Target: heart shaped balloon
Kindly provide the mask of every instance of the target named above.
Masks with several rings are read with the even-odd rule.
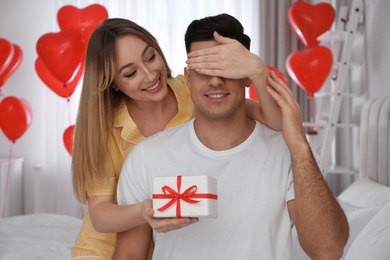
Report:
[[[92,4],[82,9],[69,5],[64,6],[60,8],[57,14],[57,19],[59,26],[61,30],[70,29],[77,31],[82,37],[86,46],[93,31],[102,21],[108,18],[108,13],[104,6],[97,4]]]
[[[40,79],[44,82],[46,86],[54,92],[61,97],[66,98],[70,98],[74,92],[79,82],[84,70],[83,60],[80,65],[77,69],[76,75],[66,83],[60,81],[52,75],[50,71],[48,70],[40,59],[41,58],[37,58],[35,62],[35,69]]]
[[[76,31],[70,30],[64,30],[57,33],[48,33],[41,36],[38,40],[36,45],[36,49],[39,57],[45,66],[55,78],[61,82],[65,83],[72,79],[81,62],[84,57],[84,50],[83,41],[80,35]]]
[[[328,3],[323,3],[311,4],[303,1],[299,1],[291,5],[288,11],[288,20],[292,28],[297,36],[306,47],[309,48],[319,45],[318,36],[319,36],[329,30],[330,30],[335,18],[335,11],[332,5]]]
[[[8,40],[1,38],[0,39],[0,73],[1,73],[7,68],[10,63],[12,59],[14,50],[12,45]]]
[[[26,100],[10,96],[3,99],[0,104],[0,127],[9,140],[14,142],[18,139],[23,135],[30,125],[32,120],[32,112],[31,108],[29,104]]]
[[[5,84],[8,79],[19,67],[22,61],[23,55],[23,53],[21,49],[18,45],[14,44],[12,44],[13,51],[13,55],[8,65],[6,66],[5,66],[4,70],[1,70],[0,75],[0,87],[1,87]]]
[[[321,89],[331,71],[333,63],[333,57],[332,53],[330,49],[324,46],[316,46],[306,50],[300,50],[293,53],[288,56],[286,63],[287,71],[293,80],[302,88],[309,93],[313,94],[314,93]]]
[[[65,147],[70,155],[72,155],[73,143],[74,131],[75,127],[76,126],[72,125],[65,130],[63,136],[63,140]]]
[[[267,67],[270,71],[274,71],[277,75],[277,76],[283,80],[286,85],[289,85],[287,80],[282,72],[276,68],[272,66],[268,65],[266,65]],[[249,98],[253,100],[259,100],[255,89],[253,85],[253,83],[249,88]]]

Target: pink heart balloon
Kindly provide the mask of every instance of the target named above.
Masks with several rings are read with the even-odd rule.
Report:
[[[86,46],[93,31],[102,21],[108,18],[108,13],[104,6],[97,4],[92,4],[82,9],[69,5],[64,6],[60,8],[57,14],[57,19],[59,26],[62,30],[71,29],[76,31],[83,37],[85,45]]]
[[[8,40],[1,38],[0,39],[0,73],[2,73],[8,66],[12,59],[14,50],[12,45]]]
[[[84,57],[84,47],[82,38],[76,31],[70,30],[66,30],[56,33],[49,33],[45,34],[39,38],[36,45],[36,49],[39,57],[45,66],[51,73],[55,77],[61,82],[64,83],[68,82],[74,75],[81,62]]]
[[[291,5],[288,12],[288,19],[291,26],[297,36],[307,48],[309,48],[320,45],[317,37],[329,30],[331,27],[335,18],[335,11],[332,5],[328,3],[318,3],[314,5],[303,1],[299,1]]]
[[[60,81],[52,75],[50,71],[46,68],[42,61],[38,58],[37,58],[35,62],[35,69],[40,79],[44,82],[46,86],[54,92],[61,97],[66,98],[70,98],[74,92],[79,82],[81,77],[83,74],[84,69],[83,60],[82,62],[77,70],[76,75],[66,83],[64,83]]]
[[[23,53],[21,49],[18,45],[14,44],[12,44],[13,51],[13,55],[10,61],[7,66],[4,66],[4,68],[0,73],[0,87],[1,87],[5,84],[8,79],[19,67],[22,61],[23,55]]]
[[[71,125],[65,130],[63,136],[63,140],[65,147],[70,155],[72,155],[73,144],[73,140],[74,134],[75,125]]]
[[[302,88],[307,92],[312,94],[320,90],[329,75],[332,68],[333,62],[333,57],[332,53],[330,49],[324,46],[316,46],[306,50],[300,50],[293,53],[288,56],[286,63],[287,71],[293,80]]]
[[[3,99],[0,104],[0,127],[9,140],[14,142],[22,136],[29,127],[31,123],[32,119],[32,112],[31,108],[29,104],[26,100],[10,96]]]

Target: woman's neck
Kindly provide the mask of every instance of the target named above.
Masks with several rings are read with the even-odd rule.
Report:
[[[165,98],[160,101],[142,102],[134,102],[130,99],[126,101],[126,103],[129,114],[137,126],[142,135],[146,137],[150,136],[160,131],[164,130],[167,124],[175,117],[178,112],[178,104],[174,92],[168,87],[168,93]]]

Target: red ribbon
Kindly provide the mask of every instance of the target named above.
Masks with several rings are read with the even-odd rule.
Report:
[[[152,199],[172,199],[163,206],[157,209],[159,211],[163,211],[167,209],[171,206],[176,202],[176,215],[179,219],[181,216],[181,211],[180,200],[182,200],[193,205],[201,201],[194,200],[194,198],[200,198],[217,199],[217,195],[213,194],[196,194],[197,188],[196,184],[188,188],[181,194],[180,191],[181,186],[182,176],[177,176],[177,192],[170,187],[166,185],[162,187],[162,192],[165,194],[153,194]]]

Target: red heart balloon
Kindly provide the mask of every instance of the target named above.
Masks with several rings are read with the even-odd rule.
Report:
[[[319,40],[318,42],[317,37],[329,30],[331,27],[335,18],[335,11],[332,5],[328,3],[318,3],[314,5],[303,1],[299,1],[291,5],[288,12],[288,19],[290,24],[292,28],[295,32],[297,36],[307,48],[310,48],[319,45]]]
[[[84,56],[84,47],[82,38],[78,33],[72,30],[64,30],[57,33],[49,33],[45,34],[39,38],[36,45],[36,49],[39,57],[45,66],[51,73],[51,74],[61,82],[65,83],[72,79]]]
[[[272,66],[268,65],[267,64],[267,68],[271,71],[274,71],[277,75],[277,76],[283,80],[286,85],[289,85],[287,80],[282,72],[276,68]],[[249,88],[249,95],[250,99],[255,100],[259,100],[255,89],[253,85],[252,84]]]
[[[61,97],[66,98],[67,98],[71,97],[75,90],[79,82],[84,70],[84,64],[83,60],[82,62],[77,70],[77,72],[75,76],[66,83],[61,82],[51,74],[51,73],[45,66],[42,61],[38,58],[37,58],[35,62],[35,69],[39,77],[45,84],[48,87],[54,92]]]
[[[2,87],[8,79],[16,70],[20,66],[23,56],[23,55],[22,51],[20,47],[14,44],[12,46],[14,51],[13,52],[13,56],[10,61],[8,65],[5,69],[0,72],[0,87]]]
[[[324,46],[315,46],[310,49],[306,50],[300,50],[293,53],[288,56],[286,63],[287,71],[293,80],[302,88],[309,93],[313,94],[319,90],[323,85],[329,75],[332,68],[333,62],[333,58],[332,53],[330,49]]]
[[[8,138],[10,141],[14,142],[23,135],[30,125],[32,120],[32,113],[31,108],[28,102],[23,99],[10,96],[3,99],[0,104],[0,128]]]
[[[104,20],[108,18],[108,13],[104,6],[97,4],[93,4],[81,9],[77,8],[73,6],[69,5],[64,6],[60,8],[57,14],[57,19],[59,26],[61,30],[70,29],[77,31],[83,38],[86,46],[94,29]]]
[[[0,39],[0,73],[1,73],[7,68],[11,61],[13,56],[14,50],[12,45],[8,40],[1,38]]]
[[[71,125],[65,130],[63,136],[63,140],[65,147],[70,155],[72,155],[73,144],[74,130],[75,126],[73,125]]]

